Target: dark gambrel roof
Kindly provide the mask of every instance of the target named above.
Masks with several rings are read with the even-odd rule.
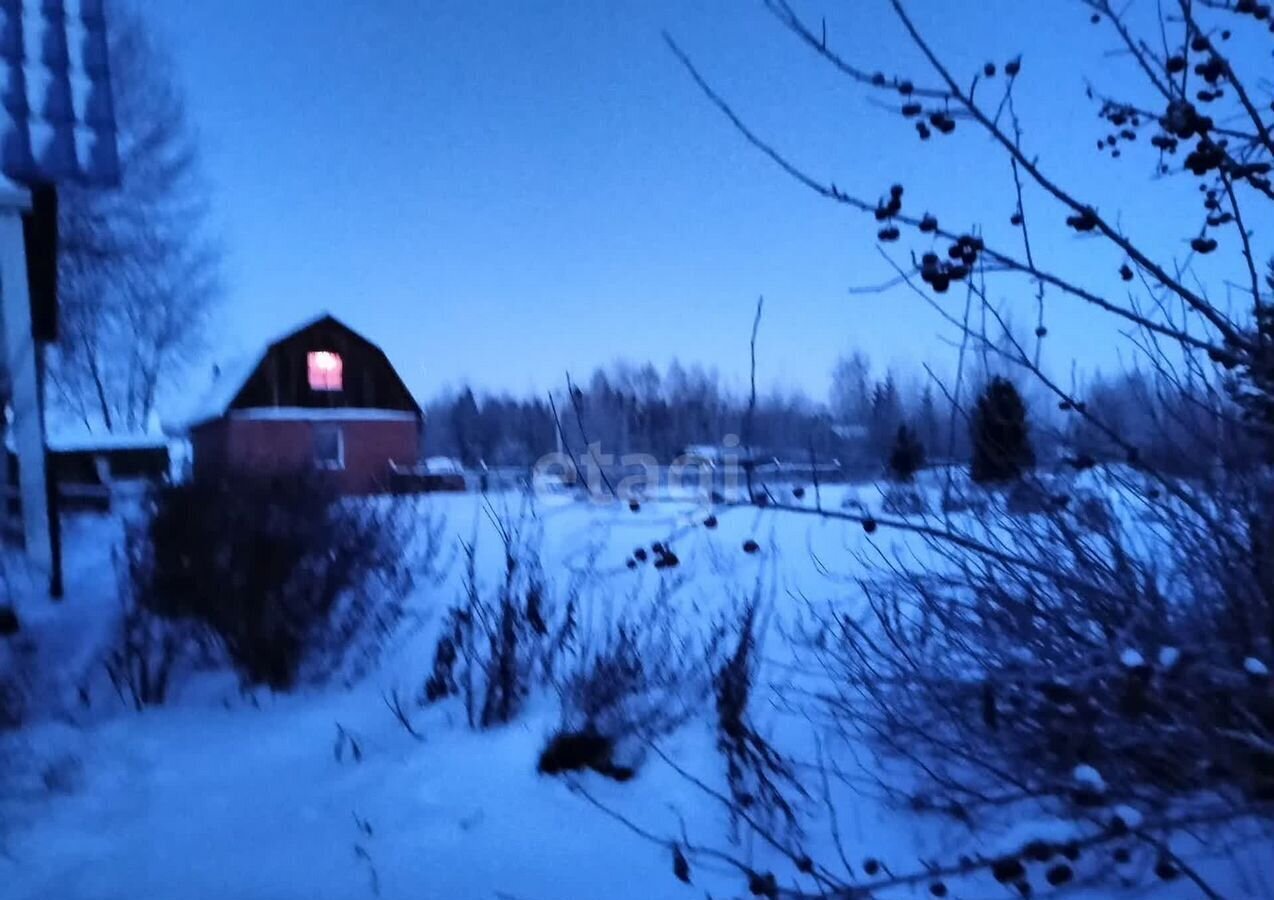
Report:
[[[274,349],[302,333],[325,323],[336,326],[374,349],[384,361],[386,367],[393,373],[393,366],[379,347],[330,314],[323,313],[262,344],[255,350],[222,367],[211,386],[195,406],[175,424],[179,430],[186,430],[225,415],[231,410],[242,391]],[[395,372],[394,375],[417,414],[422,413],[419,405]]]

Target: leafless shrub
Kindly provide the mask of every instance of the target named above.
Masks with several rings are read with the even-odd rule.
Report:
[[[465,567],[463,600],[448,612],[436,642],[432,672],[423,684],[422,701],[435,702],[457,694],[463,700],[469,727],[486,728],[510,722],[517,716],[533,685],[543,682],[553,654],[551,649],[570,639],[574,618],[573,604],[569,602],[560,616],[553,607],[538,555],[541,528],[527,503],[514,515],[499,517],[488,507],[490,518],[500,538],[503,564],[499,581],[492,591],[479,578],[476,538],[462,545]]]
[[[758,637],[757,606],[752,602],[744,611],[738,623],[734,649],[716,674],[715,685],[718,734],[717,746],[725,758],[729,788],[734,803],[743,815],[736,816],[736,828],[740,819],[763,822],[768,828],[779,818],[789,831],[799,830],[797,801],[807,796],[791,765],[756,728],[749,710],[758,668],[757,643]]]
[[[1044,484],[1034,479],[1028,478],[1016,482],[1010,487],[1005,497],[1005,508],[1010,515],[1029,515],[1047,512],[1054,504],[1054,499]]]
[[[928,510],[928,505],[924,496],[920,491],[909,485],[891,485],[886,491],[882,499],[881,508],[884,512],[894,515],[903,516],[911,516],[924,515]]]
[[[995,552],[971,552],[932,539],[937,566],[902,565],[862,581],[866,607],[859,615],[820,618],[819,640],[809,648],[830,677],[821,701],[846,733],[914,766],[906,786],[882,776],[879,787],[903,806],[948,814],[974,825],[1012,810],[1047,809],[1091,824],[1094,834],[1126,834],[1130,826],[1120,818],[1164,822],[1203,811],[1218,821],[1268,815],[1274,789],[1274,702],[1268,671],[1274,615],[1268,580],[1261,581],[1269,553],[1253,543],[1247,515],[1217,517],[1211,504],[1226,495],[1229,510],[1238,497],[1215,486],[1189,500],[1209,504],[1205,515],[1187,501],[1157,503],[1152,536],[1140,540],[1124,523],[1129,506],[1145,502],[1122,472],[1102,481],[1102,492],[1120,502],[1082,502],[1025,518],[1004,515],[979,525],[978,538]]]
[[[561,701],[561,723],[558,735],[593,735],[608,742],[610,755],[634,767],[643,758],[645,744],[666,736],[701,709],[712,689],[712,680],[725,631],[723,625],[712,626],[701,636],[679,615],[674,604],[676,587],[664,584],[653,599],[633,603],[616,621],[603,623],[563,657],[560,674],[554,679]]]
[[[121,620],[119,634],[105,661],[106,670],[112,685],[121,699],[139,711],[148,706],[163,705],[168,698],[175,670],[192,651],[193,634],[190,623],[177,623],[164,619],[141,607],[130,603]]]

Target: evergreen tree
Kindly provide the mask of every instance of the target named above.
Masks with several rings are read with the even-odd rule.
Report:
[[[895,439],[888,460],[888,469],[891,477],[897,481],[907,483],[912,481],[917,471],[923,467],[925,459],[925,449],[915,431],[903,423],[898,427]]]
[[[481,458],[482,444],[480,433],[482,428],[481,415],[475,396],[470,388],[465,387],[455,401],[450,412],[450,424],[462,464],[468,468],[477,464]]]
[[[922,394],[916,427],[917,435],[922,445],[932,450],[943,446],[942,437],[942,427],[933,393],[932,385],[926,384]]]
[[[971,424],[972,455],[971,476],[975,482],[984,483],[1011,481],[1019,478],[1034,465],[1035,458],[1029,435],[1025,405],[1016,387],[1002,376],[994,376],[979,398],[973,413]]]
[[[876,384],[871,401],[870,418],[868,424],[868,437],[873,453],[882,455],[887,452],[896,431],[903,417],[901,401],[894,377],[890,372],[884,381]]]

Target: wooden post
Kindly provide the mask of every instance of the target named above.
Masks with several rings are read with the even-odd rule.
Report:
[[[5,362],[10,376],[13,413],[12,429],[18,462],[24,536],[28,559],[46,572],[52,572],[53,557],[48,506],[43,411],[40,387],[40,363],[38,346],[33,335],[22,214],[32,205],[29,191],[9,183],[0,183],[0,315],[3,321]]]

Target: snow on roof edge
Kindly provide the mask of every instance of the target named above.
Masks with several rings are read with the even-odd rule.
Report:
[[[311,407],[280,406],[276,407],[254,407],[242,409],[230,410],[226,413],[230,418],[241,420],[268,420],[347,421],[415,421],[418,415],[412,411],[371,407]]]

